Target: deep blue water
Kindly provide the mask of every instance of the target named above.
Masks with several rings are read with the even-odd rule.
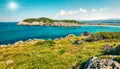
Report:
[[[9,44],[14,43],[20,40],[24,40],[23,41],[30,39],[35,39],[35,38],[39,39],[37,38],[42,39],[53,39],[57,38],[64,37],[70,34],[81,35],[82,33],[87,31],[88,32],[94,33],[97,32],[120,32],[120,27],[110,27],[104,26],[106,27],[100,26],[90,26],[74,27],[59,27],[43,26],[17,26],[17,22],[15,23],[16,22],[7,23],[9,22],[5,23],[2,23],[1,21],[0,26],[0,44]]]

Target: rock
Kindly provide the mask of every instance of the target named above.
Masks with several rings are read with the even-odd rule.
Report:
[[[77,40],[79,41],[76,41],[72,44],[81,44],[85,43],[81,40]]]
[[[114,59],[103,59],[96,57],[91,58],[86,64],[85,63],[84,69],[120,69],[120,64],[118,62],[113,60]]]
[[[18,45],[24,43],[22,40],[20,41],[19,41],[15,43],[14,44],[14,45]]]
[[[91,37],[87,37],[85,40],[85,41],[90,42],[94,41],[94,38],[90,36]]]
[[[6,62],[6,65],[12,64],[14,61],[10,59],[11,60],[7,60]]]
[[[0,45],[0,47],[7,47],[7,45]]]
[[[75,35],[73,34],[71,34],[66,37],[75,37]]]
[[[87,32],[84,32],[83,35],[85,36],[87,36],[91,33]]]

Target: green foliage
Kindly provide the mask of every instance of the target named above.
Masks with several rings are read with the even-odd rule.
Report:
[[[119,55],[120,55],[120,44],[114,49],[116,50],[116,54]]]
[[[52,46],[56,43],[55,42],[51,40],[47,40],[42,42],[41,41],[36,43],[35,46]]]
[[[112,57],[107,55],[102,55],[104,56],[99,56],[99,58],[104,59],[112,59]]]
[[[120,55],[120,44],[119,44],[115,46],[116,45],[111,46],[107,44],[106,43],[103,49],[104,49],[104,54],[107,55]]]
[[[73,20],[56,20],[56,22],[62,22],[73,23],[80,23],[80,22]]]
[[[96,33],[92,35],[95,40],[110,39],[120,39],[120,35],[119,37],[120,33],[120,32],[99,32],[97,33]]]
[[[66,52],[66,48],[64,48],[59,51],[59,52],[61,55]]]
[[[80,25],[80,22],[73,20],[54,20],[44,17],[40,17],[42,18],[38,18],[34,19],[36,18],[31,18],[23,20],[25,22],[32,23],[33,22],[37,22],[50,23],[57,22],[61,22],[74,23],[79,23]]]
[[[29,18],[31,19],[26,19],[22,21],[27,22],[31,23],[35,21],[37,21],[37,19],[33,18]]]
[[[120,56],[118,56],[114,59],[120,63]]]
[[[52,23],[53,21],[54,20],[44,17],[40,18],[38,18],[37,21],[39,22],[48,23]]]
[[[31,18],[23,20],[25,22],[29,22],[30,23],[35,22],[39,22],[48,23],[52,23],[53,21],[54,20],[44,17],[40,18],[38,18],[34,19],[36,18]]]

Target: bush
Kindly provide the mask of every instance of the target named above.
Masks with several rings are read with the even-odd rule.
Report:
[[[35,43],[35,46],[41,46],[39,45],[44,46],[52,46],[56,43],[55,42],[51,40],[46,40],[48,41],[40,42]]]
[[[61,55],[66,52],[66,48],[64,48],[59,51],[59,52]]]
[[[116,54],[119,55],[120,55],[120,44],[115,48],[116,50]]]
[[[114,59],[120,63],[120,56],[118,56]]]
[[[90,42],[94,41],[98,41],[108,39],[120,39],[120,35],[119,37],[120,33],[120,32],[100,32],[92,34],[92,35],[88,32],[84,32],[84,34],[82,35],[87,36],[86,41]]]
[[[104,54],[107,55],[120,55],[120,44],[115,48],[111,48],[113,47],[107,44],[105,44],[104,49]]]
[[[25,19],[24,22],[28,22],[31,23],[37,20],[38,19],[32,18],[28,19]]]
[[[99,56],[99,58],[104,59],[112,59],[112,57],[107,55],[102,55],[104,56]]]
[[[120,32],[100,32],[98,33],[92,34],[92,36],[95,40],[99,40],[110,39],[120,39],[120,35],[119,37],[120,33]]]

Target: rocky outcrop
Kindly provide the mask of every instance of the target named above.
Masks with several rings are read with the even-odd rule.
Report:
[[[78,40],[73,43],[74,44],[83,44],[85,42],[81,40]]]
[[[34,22],[30,23],[21,21],[21,22],[18,23],[18,25],[25,25],[34,26],[32,25],[36,26],[34,25],[41,26],[81,26],[81,25],[77,23],[73,23],[61,22],[48,23],[36,22]]]
[[[120,64],[118,62],[113,60],[114,59],[104,59],[96,57],[94,57],[90,59],[85,65],[84,69],[120,69]]]

